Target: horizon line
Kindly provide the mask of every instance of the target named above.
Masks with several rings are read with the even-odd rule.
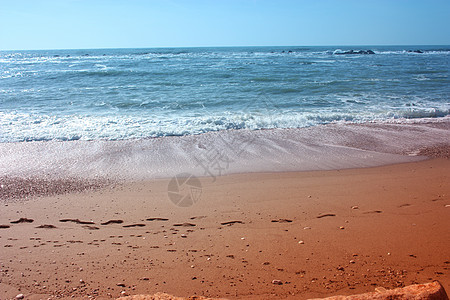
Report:
[[[450,44],[332,44],[328,45],[255,45],[237,46],[239,45],[231,46],[164,46],[142,47],[100,47],[78,48],[51,48],[29,49],[0,49],[0,51],[51,51],[74,50],[104,50],[137,49],[164,49],[187,48],[248,48],[255,47],[253,48],[264,47],[409,47],[432,46],[434,47],[439,46],[443,46],[450,47]]]

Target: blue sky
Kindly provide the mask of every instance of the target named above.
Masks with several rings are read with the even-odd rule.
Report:
[[[450,0],[256,0],[13,0],[0,0],[0,50],[34,49],[115,48],[161,47],[230,46],[262,46],[266,45],[281,46],[328,45],[450,45]]]

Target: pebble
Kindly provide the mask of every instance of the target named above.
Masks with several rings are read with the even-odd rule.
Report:
[[[120,287],[125,287],[126,286],[125,283],[117,283],[116,285]]]
[[[350,263],[353,264],[356,262],[354,260],[350,260]]]
[[[352,206],[351,209],[359,209],[359,207],[357,206]]]
[[[80,284],[84,284],[86,282],[82,279],[79,280]]]
[[[304,241],[300,241],[297,243],[301,244],[304,244]]]
[[[149,281],[149,278],[147,277],[143,277],[139,280],[148,281]]]
[[[18,294],[18,296],[17,294],[15,298],[18,299],[24,299],[24,295],[22,294]]]
[[[181,234],[182,239],[183,238],[187,238],[187,235],[185,234]]]
[[[346,228],[343,226],[338,227],[342,230]]]
[[[272,280],[272,284],[278,285],[282,285],[283,284],[281,280]]]
[[[306,230],[311,229],[311,227],[305,227],[302,229]]]

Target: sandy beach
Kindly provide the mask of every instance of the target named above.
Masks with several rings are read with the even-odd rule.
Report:
[[[100,1],[0,1],[0,300],[112,300],[295,300],[449,300],[450,287],[450,0],[426,1],[206,1],[202,0]]]
[[[199,295],[235,299],[303,299],[374,291],[375,287],[391,288],[437,280],[449,291],[450,223],[450,162],[446,157],[376,167],[322,171],[235,174],[216,177],[199,177],[201,189],[194,205],[186,207],[176,206],[168,196],[169,178],[118,183],[87,191],[25,199],[3,199],[0,216],[1,278],[0,289],[1,299],[11,299],[21,292],[27,299],[66,298],[84,299],[90,296],[99,299],[115,298],[121,295],[146,294],[165,292],[179,296]],[[447,148],[428,148],[428,154],[446,156]]]

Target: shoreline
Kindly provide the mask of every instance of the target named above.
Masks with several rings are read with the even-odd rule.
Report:
[[[129,182],[159,178],[172,178],[181,173],[187,173],[199,177],[205,176],[215,178],[228,174],[330,170],[370,167],[421,160],[427,157],[448,157],[450,134],[450,118],[437,119],[400,123],[330,124],[297,129],[245,130],[236,130],[206,133],[200,135],[117,141],[89,141],[0,143],[0,180],[9,183],[10,190],[0,190],[0,199],[11,198],[23,198],[22,194],[26,196],[60,194],[66,190],[70,192],[102,187],[112,183]]]
[[[438,158],[377,167],[326,171],[231,174],[213,179],[203,178],[201,198],[193,206],[179,207],[168,198],[168,179],[155,179],[131,182],[87,192],[36,198],[29,201],[8,203],[0,213],[0,223],[11,227],[0,229],[0,245],[2,249],[0,293],[12,298],[21,292],[29,299],[48,297],[84,299],[89,295],[97,299],[119,297],[124,290],[128,295],[164,292],[179,296],[198,295],[236,299],[302,299],[373,291],[375,287],[393,288],[438,279],[447,291],[450,287],[448,252],[450,237],[449,227],[450,199],[450,159]],[[21,218],[34,219],[32,223],[10,224]],[[272,280],[281,280],[281,285],[272,284]],[[59,220],[72,219],[66,223]]]

